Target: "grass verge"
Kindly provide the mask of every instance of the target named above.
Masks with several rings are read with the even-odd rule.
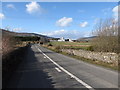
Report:
[[[92,64],[99,66],[104,67],[109,69],[118,71],[119,70],[117,65],[116,67],[115,65],[111,63],[110,65],[110,63],[106,63],[102,61],[97,60],[93,60],[82,57],[74,55],[69,54],[64,52],[62,52],[58,49],[50,48],[52,47],[42,46],[44,47],[58,53],[71,57],[76,59],[79,60]]]

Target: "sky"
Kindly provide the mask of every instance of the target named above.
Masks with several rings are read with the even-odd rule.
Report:
[[[95,24],[101,19],[111,18],[112,17],[117,18],[118,14],[118,3],[116,2],[38,2],[32,1],[34,2],[3,2],[2,5],[2,10],[0,10],[0,20],[2,20],[2,25],[1,23],[0,28],[7,29],[8,29],[11,31],[17,32],[21,32],[36,33],[45,35],[53,37],[61,37],[73,39],[77,39],[81,37],[87,37],[92,36],[92,33],[91,33],[94,28]]]

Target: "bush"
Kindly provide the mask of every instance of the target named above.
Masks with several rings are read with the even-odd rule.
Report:
[[[40,42],[41,45],[43,45],[43,42]]]
[[[98,24],[97,23],[95,27],[95,31],[93,31],[93,34],[96,36],[98,37],[96,38],[92,41],[92,44],[94,51],[98,51],[102,52],[100,51],[107,52],[118,52],[119,48],[118,47],[118,29],[119,25],[118,27],[118,22],[114,21],[114,19],[107,19],[103,21],[102,19]]]
[[[47,46],[53,46],[50,42]]]
[[[86,49],[89,51],[94,51],[94,50],[93,46],[90,46]]]
[[[14,49],[14,47],[16,44],[17,43],[15,38],[11,35],[5,33],[1,34],[3,35],[2,38],[2,54],[4,55],[10,52]]]
[[[61,46],[56,46],[55,49],[59,50],[60,48],[61,50]]]
[[[55,51],[59,53],[60,52],[61,52],[62,47],[60,46],[56,46],[55,49]]]

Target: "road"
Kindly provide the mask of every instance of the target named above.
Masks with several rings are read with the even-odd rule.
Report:
[[[8,88],[85,88],[86,90],[91,89],[89,90],[93,90],[97,88],[117,88],[118,86],[118,73],[115,71],[110,70],[105,68],[90,64],[84,62],[70,57],[59,54],[45,48],[44,48],[37,44],[33,45],[29,49],[29,50],[25,60],[23,60],[23,61],[11,79],[10,84],[9,82]]]

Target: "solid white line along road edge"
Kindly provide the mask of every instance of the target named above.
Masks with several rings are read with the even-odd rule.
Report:
[[[59,68],[55,67],[55,68],[58,72],[62,72],[61,71]]]
[[[62,67],[54,61],[44,53],[36,46],[36,47],[45,57],[46,55],[46,59],[47,58],[54,64],[62,70],[73,78],[81,84],[87,88],[91,90],[96,90],[92,88],[94,87],[92,87],[84,82],[74,75]]]

